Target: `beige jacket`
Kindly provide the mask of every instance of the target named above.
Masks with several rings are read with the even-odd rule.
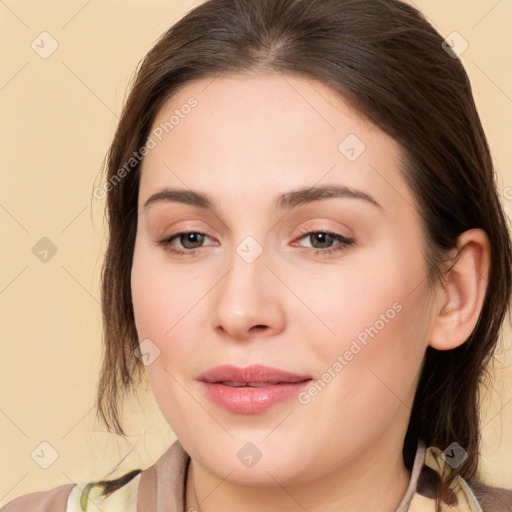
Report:
[[[190,458],[180,443],[176,441],[152,466],[142,471],[138,470],[130,472],[115,480],[110,480],[107,488],[96,483],[74,484],[65,484],[46,491],[34,492],[17,497],[1,508],[0,512],[117,512],[187,512],[184,507],[187,469]],[[450,470],[439,449],[432,447],[427,449],[420,444],[417,451],[408,488],[395,512],[512,512],[512,489],[508,490],[479,484],[470,487],[462,478],[457,477],[449,487],[452,492],[449,506],[437,499],[437,483],[449,474]]]

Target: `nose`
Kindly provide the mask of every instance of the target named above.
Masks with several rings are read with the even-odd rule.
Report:
[[[245,341],[255,338],[268,338],[274,336],[283,330],[285,325],[285,314],[281,295],[283,291],[279,281],[273,272],[267,268],[267,260],[265,250],[255,261],[248,263],[236,253],[231,260],[231,265],[230,269],[221,280],[217,287],[212,317],[213,327],[219,334],[229,339]]]

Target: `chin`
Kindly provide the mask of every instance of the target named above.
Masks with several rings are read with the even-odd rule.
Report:
[[[236,440],[230,439],[229,443],[223,444],[213,440],[207,446],[197,447],[189,452],[194,460],[219,479],[226,480],[235,484],[251,487],[263,487],[299,484],[308,480],[304,473],[306,456],[302,451],[300,442],[295,446],[285,445],[282,441],[274,444],[256,441],[252,443],[246,440],[252,436],[243,436],[243,440]],[[193,454],[199,453],[198,458]]]

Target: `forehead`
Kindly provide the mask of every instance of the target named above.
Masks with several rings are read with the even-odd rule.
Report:
[[[368,186],[382,196],[382,204],[404,199],[404,195],[413,201],[399,173],[401,149],[394,140],[357,112],[335,91],[326,85],[307,77],[273,73],[257,75],[228,75],[193,81],[182,88],[165,103],[156,116],[151,133],[156,145],[145,158],[142,166],[141,195],[147,194],[158,185],[213,189],[226,199],[240,197],[243,182],[248,190],[265,192],[271,197],[292,185],[303,186],[321,185],[323,180],[355,187]],[[396,198],[389,194],[393,189]]]
[[[193,98],[198,104],[188,114],[182,115],[171,131],[177,136],[192,124],[196,127],[202,123],[205,127],[217,126],[214,132],[199,131],[196,136],[221,138],[226,133],[232,142],[248,142],[254,147],[259,143],[279,145],[286,141],[295,149],[303,148],[307,138],[312,143],[308,146],[318,146],[319,139],[325,139],[326,144],[337,141],[344,131],[363,133],[375,129],[374,125],[361,116],[334,90],[321,82],[301,75],[287,75],[280,73],[266,73],[246,75],[231,74],[197,80],[187,84],[170,98],[159,111],[153,124],[153,128],[164,125],[174,114],[181,114],[180,110],[189,111],[187,104]],[[293,139],[300,135],[300,139],[293,143]]]

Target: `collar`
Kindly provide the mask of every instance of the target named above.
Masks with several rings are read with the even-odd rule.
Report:
[[[407,512],[436,512],[449,508],[450,512],[483,512],[475,496],[466,481],[461,476],[456,476],[448,487],[446,495],[445,501],[441,501],[438,490],[440,485],[453,475],[453,471],[443,456],[443,452],[437,447],[429,447],[426,451],[424,463],[416,483],[416,489]]]
[[[103,510],[122,510],[128,512],[185,512],[186,478],[190,457],[177,439],[164,454],[150,467],[142,471],[124,485],[106,497],[101,494],[101,489],[94,484],[87,484],[90,501]],[[435,447],[426,448],[420,441],[417,449],[409,483],[405,493],[395,512],[438,512],[449,508],[450,512],[483,512],[468,484],[459,476],[455,477],[448,487],[447,502],[441,502],[438,494],[439,485],[452,475],[452,470],[443,457],[441,450]],[[71,492],[66,512],[81,512],[94,509],[84,504],[82,493],[84,486],[76,486]]]

